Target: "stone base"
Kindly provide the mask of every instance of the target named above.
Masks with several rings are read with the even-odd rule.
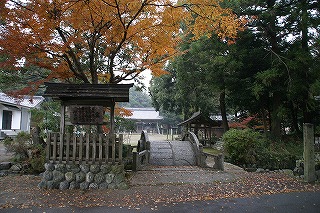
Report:
[[[81,190],[90,189],[127,189],[128,185],[125,177],[124,166],[122,165],[115,165],[105,164],[101,165],[91,164],[93,165],[83,164],[78,165],[70,164],[58,164],[46,163],[45,166],[46,171],[42,175],[42,181],[38,185],[39,188],[46,189],[58,189],[62,190],[69,189],[83,189]]]

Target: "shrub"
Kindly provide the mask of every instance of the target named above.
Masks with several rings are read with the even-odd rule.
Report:
[[[301,158],[303,154],[303,144],[301,140],[300,141],[290,140],[283,141],[279,140],[280,141],[267,141],[266,145],[262,151],[261,155],[259,159],[261,161],[257,164],[261,167],[262,167],[270,169],[281,169],[285,168],[294,169],[296,160]]]
[[[27,158],[28,158],[28,149],[31,147],[32,143],[32,138],[30,134],[25,132],[19,132],[15,139],[13,140],[9,138],[6,138],[4,142],[4,146],[5,146],[7,151],[9,152],[13,152],[14,153],[14,157],[16,161],[21,161]]]
[[[35,145],[33,144],[31,135],[28,133],[24,132],[20,132],[15,139],[7,138],[4,141],[4,147],[5,145],[7,151],[15,153],[14,154],[14,161],[22,163],[23,163],[30,166],[27,170],[28,173],[39,173],[44,171],[45,155],[45,149],[40,145],[39,144]]]
[[[301,140],[297,140],[275,141],[271,141],[259,133],[249,129],[244,130],[240,130],[232,129],[225,133],[223,137],[223,140],[225,144],[225,150],[227,153],[226,160],[228,160],[232,163],[244,167],[258,167],[271,170],[288,168],[293,169],[295,166],[295,161],[301,157],[303,150],[303,144]]]
[[[40,173],[45,171],[44,165],[45,163],[45,149],[40,145],[33,145],[29,150],[31,154],[30,163],[29,173]]]
[[[258,156],[262,146],[263,142],[261,134],[252,130],[248,129],[242,130],[233,129],[226,132],[223,136],[224,146],[227,153],[227,157],[230,161],[230,162],[240,166],[246,165],[250,164],[251,165],[258,163]]]

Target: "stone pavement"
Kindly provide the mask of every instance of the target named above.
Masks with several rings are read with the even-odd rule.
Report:
[[[172,166],[147,166],[144,170],[135,172],[130,179],[130,183],[132,186],[147,185],[177,184],[183,184],[190,183],[199,184],[203,183],[224,182],[229,182],[235,180],[239,175],[248,174],[243,169],[234,165],[224,162],[225,171],[214,170],[210,168],[202,168],[195,166],[178,166],[180,167]],[[207,160],[210,161],[210,159]]]

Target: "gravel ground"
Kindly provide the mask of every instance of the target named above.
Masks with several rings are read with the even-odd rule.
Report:
[[[11,175],[0,178],[0,209],[15,208],[29,210],[33,207],[42,208],[66,208],[73,209],[87,207],[110,206],[139,210],[141,208],[148,208],[152,211],[157,210],[159,206],[175,205],[181,203],[189,201],[198,201],[215,200],[223,198],[230,198],[253,197],[265,195],[307,191],[320,191],[320,186],[318,183],[314,184],[307,184],[298,179],[279,172],[257,173],[249,173],[238,167],[225,162],[225,172],[195,167],[149,167],[144,171],[140,171],[136,173],[128,173],[128,178],[130,182],[130,188],[126,190],[67,190],[63,191],[57,190],[47,190],[39,189],[37,186],[41,179],[39,176],[27,175]],[[0,152],[1,160],[8,160],[11,156],[4,153],[2,144],[0,142]],[[208,159],[209,162],[213,159]]]
[[[27,209],[34,207],[58,208],[56,207],[73,208],[93,207],[102,206],[117,206],[130,209],[138,209],[147,206],[150,210],[155,210],[160,206],[173,205],[187,201],[214,200],[224,198],[252,197],[256,196],[274,194],[305,191],[320,191],[320,184],[307,184],[295,178],[282,173],[247,173],[237,167],[226,164],[226,172],[213,171],[190,167],[188,168],[154,168],[144,172],[132,174],[130,181],[130,188],[126,190],[67,190],[63,191],[57,190],[48,190],[38,189],[37,185],[40,181],[40,177],[29,175],[16,176],[12,175],[0,178],[0,209],[12,208]]]

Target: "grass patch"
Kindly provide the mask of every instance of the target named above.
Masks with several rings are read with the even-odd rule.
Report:
[[[216,155],[222,153],[224,153],[220,150],[218,150],[214,148],[208,147],[204,147],[203,150],[204,154],[205,153]]]

